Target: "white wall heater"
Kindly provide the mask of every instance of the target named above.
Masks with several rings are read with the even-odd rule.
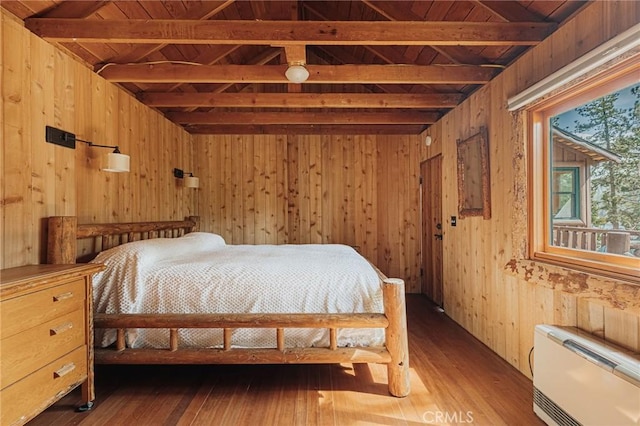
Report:
[[[535,328],[534,345],[533,383],[534,387],[534,412],[549,425],[604,425],[609,426],[640,425],[640,355],[605,342],[575,328],[538,324]]]

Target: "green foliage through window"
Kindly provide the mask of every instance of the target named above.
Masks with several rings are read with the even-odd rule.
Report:
[[[630,252],[620,254],[640,256],[640,85],[636,84],[599,98],[551,118],[550,129],[555,129],[559,136],[551,138],[553,144],[565,143],[554,147],[552,153],[561,149],[563,154],[571,152],[576,162],[584,162],[586,173],[584,186],[580,186],[578,170],[560,166],[560,162],[554,158],[550,192],[552,221],[580,218],[580,197],[586,197],[589,208],[583,220],[588,228],[625,232],[630,236]],[[607,247],[597,247],[598,251],[605,251]]]

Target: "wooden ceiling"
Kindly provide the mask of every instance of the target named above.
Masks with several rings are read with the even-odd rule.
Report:
[[[51,41],[90,65],[96,73],[128,90],[147,105],[158,110],[191,133],[222,134],[271,133],[418,134],[503,69],[527,49],[539,43],[587,2],[583,1],[375,1],[369,0],[341,1],[1,1],[0,6],[26,22],[26,27],[42,38]],[[288,64],[304,63],[311,76],[302,84],[289,83],[285,76]]]

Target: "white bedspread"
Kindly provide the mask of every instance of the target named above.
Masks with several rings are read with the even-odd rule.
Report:
[[[171,239],[155,239],[130,243],[103,252],[93,261],[105,264],[106,270],[93,276],[95,309],[98,313],[360,313],[383,312],[381,284],[378,275],[368,262],[350,247],[340,245],[227,245],[219,235],[205,233],[190,233],[181,238]],[[232,342],[235,347],[276,347],[275,329],[239,329],[234,332]],[[285,331],[285,347],[328,346],[328,331],[323,329],[297,329]],[[368,345],[377,346],[384,342],[383,329],[341,329],[338,334],[338,346]],[[222,330],[195,329],[180,331],[179,346],[200,347],[220,347],[222,343]],[[130,330],[126,338],[131,347],[168,347],[168,330]],[[103,338],[96,338],[104,347],[114,341],[113,333],[106,333]]]

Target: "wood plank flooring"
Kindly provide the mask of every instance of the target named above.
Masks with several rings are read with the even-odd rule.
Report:
[[[544,425],[532,412],[532,382],[443,314],[421,295],[408,295],[407,302],[412,393],[406,399],[389,396],[386,383],[386,367],[379,365],[343,365],[225,366],[96,366],[96,407],[89,413],[75,413],[72,408],[80,401],[79,390],[73,392],[33,420],[29,425],[110,425],[385,425],[463,424],[486,425]]]

